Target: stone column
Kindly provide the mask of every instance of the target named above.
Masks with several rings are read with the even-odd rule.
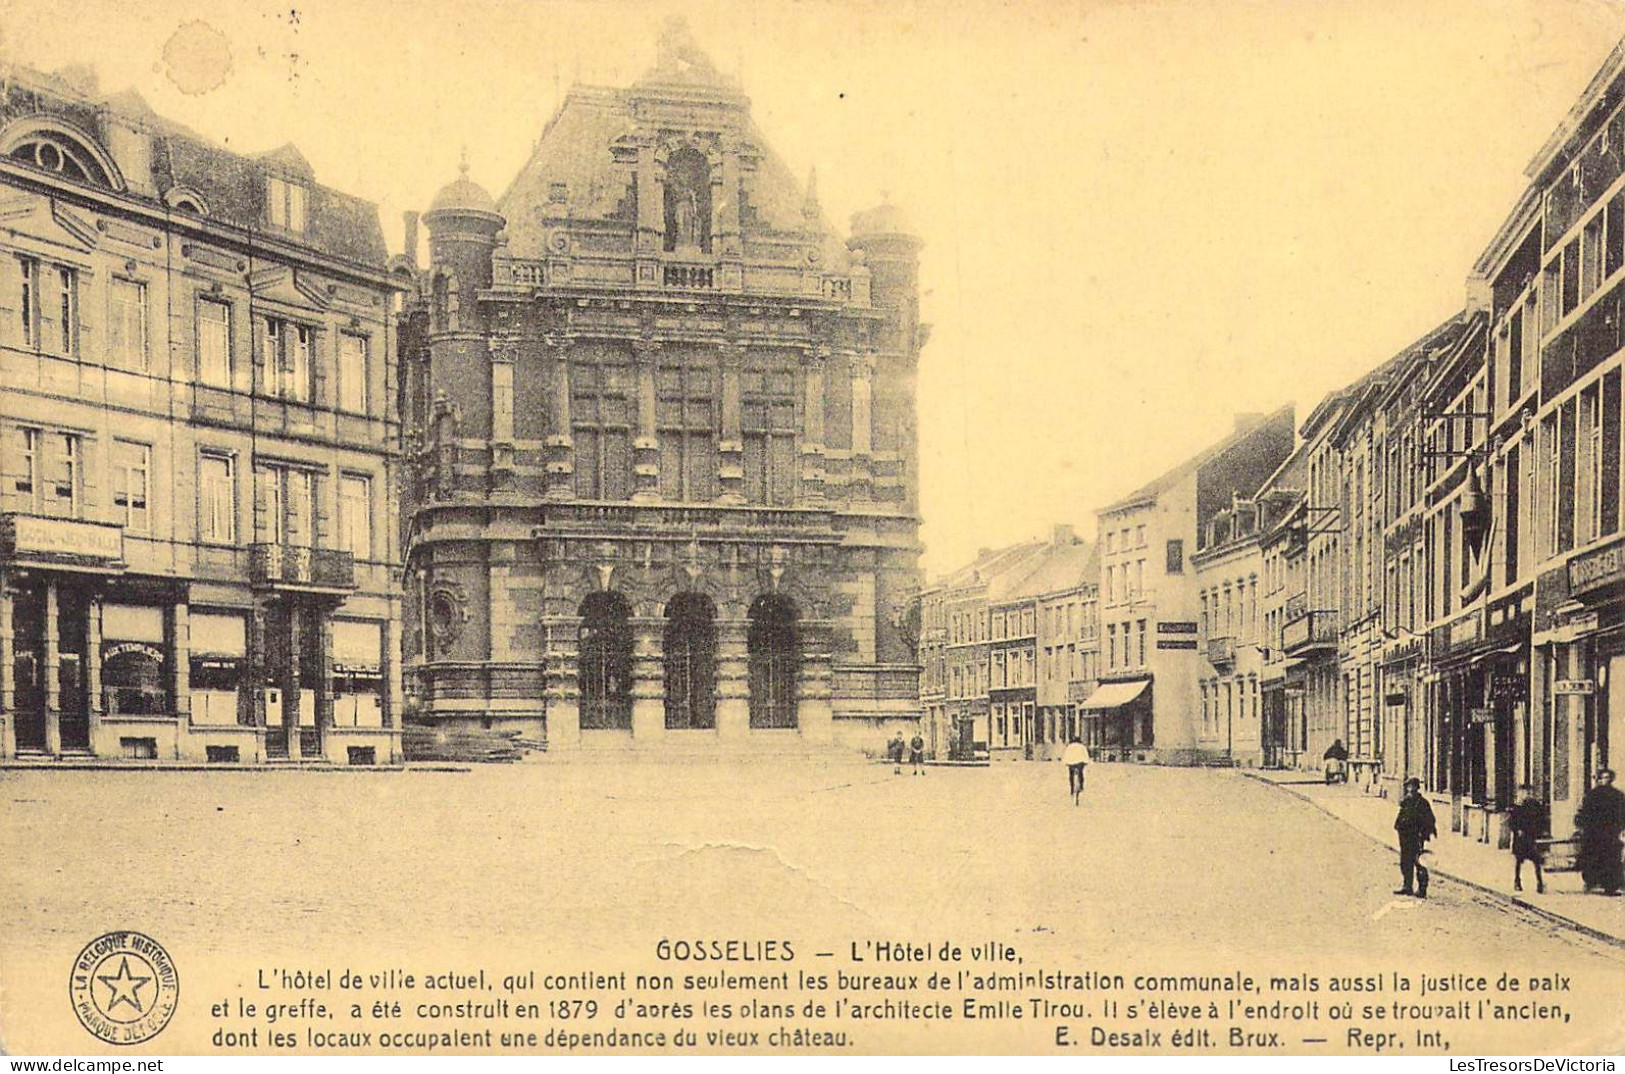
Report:
[[[331,758],[329,737],[334,728],[334,704],[332,675],[334,638],[333,633],[332,607],[321,605],[312,607],[309,614],[311,619],[310,628],[318,632],[318,641],[315,657],[316,662],[315,719],[322,756]]]
[[[851,438],[851,467],[848,490],[850,499],[855,502],[863,502],[872,499],[873,466],[872,461],[872,383],[875,361],[873,354],[861,353],[850,356],[850,367],[852,379],[851,400],[852,433]]]
[[[725,504],[741,505],[745,503],[744,484],[744,448],[741,425],[741,367],[744,351],[742,345],[735,343],[724,343],[718,349],[722,388],[722,430],[719,442],[719,501]]]
[[[833,743],[832,668],[832,636],[834,623],[828,620],[807,618],[798,623],[802,661],[798,678],[797,699],[797,723],[801,734],[808,742]]]
[[[517,339],[492,339],[489,344],[491,406],[490,488],[494,491],[506,491],[512,488],[514,477],[514,383],[519,347]]]
[[[664,617],[640,617],[632,618],[630,624],[634,637],[632,699],[632,726],[634,742],[647,743],[660,741],[665,736],[663,643]]]
[[[542,624],[545,636],[545,716],[547,747],[549,751],[571,749],[580,745],[579,681],[577,660],[581,619],[578,615],[543,617]]]
[[[239,686],[239,722],[261,729],[256,738],[256,761],[264,761],[264,730],[268,728],[268,715],[265,704],[267,625],[267,610],[262,601],[256,600],[246,620],[246,655],[243,674]]]
[[[16,731],[17,709],[16,701],[14,606],[16,594],[10,585],[0,582],[0,758],[10,758],[16,755]]]
[[[663,185],[660,174],[661,168],[656,159],[656,145],[650,139],[637,147],[636,179],[639,195],[637,199],[638,218],[636,240],[637,266],[636,286],[643,288],[657,288],[658,254],[661,249],[664,224]]]
[[[282,699],[282,724],[287,737],[287,758],[296,761],[302,759],[303,751],[299,719],[300,711],[301,625],[297,607],[290,605],[286,615],[283,642],[286,646],[287,659],[279,682]]]
[[[656,377],[661,344],[655,341],[637,341],[633,345],[636,380],[636,400],[637,414],[636,431],[633,444],[634,481],[632,498],[633,502],[652,502],[660,499],[659,480],[659,444],[656,421],[657,413]]]
[[[748,618],[725,618],[720,615],[716,621],[717,635],[716,725],[719,738],[727,742],[739,741],[749,736]]]
[[[59,616],[59,596],[56,582],[50,580],[45,587],[46,608],[43,647],[46,702],[45,731],[46,752],[51,755],[59,755],[61,750],[60,727]]]
[[[86,614],[87,618],[85,666],[86,709],[88,729],[87,741],[92,754],[98,752],[97,746],[103,712],[102,683],[102,603],[101,596],[98,592],[87,600]]]
[[[825,497],[824,478],[825,398],[825,369],[830,353],[828,346],[821,346],[807,353],[804,368],[804,427],[801,442],[801,499],[807,503],[822,503]]]
[[[383,668],[385,693],[382,718],[382,723],[385,728],[398,729],[402,700],[402,653],[401,600],[391,597],[389,618],[384,625]],[[395,759],[392,746],[391,760]]]
[[[567,501],[573,498],[573,439],[571,417],[568,340],[550,335],[545,339],[549,362],[553,370],[553,417],[551,430],[546,439],[546,496],[548,500]]]

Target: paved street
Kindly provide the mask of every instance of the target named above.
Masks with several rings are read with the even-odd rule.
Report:
[[[1444,972],[1463,967],[1570,973],[1594,995],[1616,994],[1625,977],[1623,954],[1461,886],[1441,882],[1427,904],[1393,899],[1394,860],[1359,833],[1284,792],[1228,772],[1094,765],[1082,809],[1070,805],[1060,764],[1016,764],[893,776],[887,766],[772,760],[676,765],[552,761],[455,773],[6,772],[0,775],[0,984],[47,979],[51,1013],[73,953],[102,930],[133,927],[160,939],[201,988],[224,988],[277,959],[418,958],[433,952],[575,968],[629,949],[647,958],[657,937],[789,938],[802,948],[844,949],[852,938],[1013,942],[1026,960],[1124,972],[1139,968]]]

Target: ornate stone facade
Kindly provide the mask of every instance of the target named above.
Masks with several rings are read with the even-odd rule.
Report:
[[[917,586],[917,465],[913,380],[924,331],[918,320],[917,239],[892,205],[857,214],[844,242],[822,218],[814,180],[799,185],[764,145],[744,98],[676,28],[667,29],[656,69],[629,89],[573,88],[499,205],[465,176],[443,190],[426,216],[431,256],[403,319],[404,399],[413,468],[406,493],[409,676],[425,721],[517,728],[555,748],[585,743],[729,742],[796,733],[810,741],[878,742],[918,715],[917,664],[904,613]]]

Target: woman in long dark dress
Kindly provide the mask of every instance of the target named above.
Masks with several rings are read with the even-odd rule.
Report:
[[[1587,890],[1598,889],[1609,895],[1618,895],[1625,884],[1625,869],[1622,865],[1620,835],[1625,829],[1625,794],[1613,786],[1615,774],[1610,768],[1598,773],[1597,784],[1587,792],[1575,817],[1579,837],[1578,864]]]

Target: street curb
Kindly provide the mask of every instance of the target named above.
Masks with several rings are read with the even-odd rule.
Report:
[[[1528,911],[1541,918],[1619,948],[1625,949],[1625,938],[1621,938],[1516,896],[1445,870],[1437,865],[1432,865],[1430,872]],[[1386,850],[1398,853],[1397,847],[1358,828],[1306,794],[1292,789],[1292,785],[1279,783],[1245,770],[1237,770],[1240,774],[1258,783],[1278,790],[1302,801],[1339,823]]]
[[[288,763],[275,764],[183,762],[52,761],[48,762],[0,762],[0,772],[37,772],[98,771],[121,772],[177,772],[252,773],[275,772],[325,773],[397,773],[424,769],[418,766],[396,765],[328,765]],[[464,769],[445,769],[459,771]]]

